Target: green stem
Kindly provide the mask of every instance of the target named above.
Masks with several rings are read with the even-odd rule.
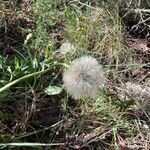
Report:
[[[2,92],[7,89],[19,82],[28,78],[39,75],[45,73],[51,69],[49,67],[48,69],[41,71],[32,73],[24,76],[11,82],[7,84],[1,88],[0,87],[0,92]]]
[[[21,147],[28,146],[26,147],[33,146],[31,147],[36,146],[63,146],[66,144],[64,143],[3,143],[5,144],[0,144],[0,147],[2,147],[2,149],[8,146],[14,146]]]
[[[19,82],[28,78],[42,74],[43,74],[50,70],[53,66],[60,65],[65,66],[63,67],[67,68],[70,66],[64,63],[57,63],[59,62],[55,63],[49,68],[48,69],[37,72],[32,73],[24,76],[11,82],[7,84],[1,88],[0,89],[0,93],[14,85]]]

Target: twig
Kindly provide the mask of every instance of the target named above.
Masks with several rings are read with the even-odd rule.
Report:
[[[135,9],[123,8],[125,9],[121,9],[123,10],[137,13],[150,13],[150,9],[137,9],[139,8]]]
[[[146,19],[141,21],[137,24],[132,27],[133,28],[131,29],[136,28],[141,24],[145,24],[144,23],[150,20],[150,17],[149,17]]]
[[[133,11],[137,12],[136,13],[140,12],[143,13],[141,12],[146,13],[150,13],[150,9],[133,9]]]
[[[150,63],[141,64],[139,63],[134,63],[132,64],[119,64],[118,67],[140,67],[149,66],[150,64]],[[114,65],[101,65],[104,67],[116,67],[115,63]]]
[[[71,1],[67,4],[71,4],[76,2],[81,5],[84,6],[89,7],[89,8],[98,10],[99,8],[94,7],[85,3],[81,2],[78,0],[73,0]]]

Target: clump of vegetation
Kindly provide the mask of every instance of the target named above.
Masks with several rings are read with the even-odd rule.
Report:
[[[136,0],[132,1],[123,1],[119,0],[115,1],[83,0],[78,1],[58,0],[53,1],[45,0],[23,0],[19,1],[7,0],[0,1],[0,149],[21,149],[25,147],[28,149],[105,149],[141,149],[145,150],[150,148],[150,119],[149,104],[149,64],[150,58],[149,52],[150,48],[149,37],[150,30],[149,28],[150,4],[148,0],[140,1]],[[87,98],[83,100],[88,102],[92,96],[92,100],[86,109],[86,113],[83,113],[86,106],[82,104],[82,97]],[[107,80],[106,84],[102,72],[104,71]],[[98,89],[102,86],[105,82],[103,90]],[[88,81],[82,80],[83,78]]]

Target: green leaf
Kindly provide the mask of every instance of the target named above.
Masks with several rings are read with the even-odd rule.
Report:
[[[4,120],[8,119],[8,113],[1,111],[0,112],[0,120],[2,121],[6,121]]]
[[[2,91],[4,92],[0,92],[0,101],[4,98],[8,96],[9,92],[8,94],[8,91]]]
[[[38,62],[36,58],[32,61],[32,64],[33,68],[37,68],[38,66]]]
[[[19,61],[15,56],[15,70],[18,70],[20,68]]]
[[[62,87],[54,86],[49,86],[44,90],[46,94],[51,95],[56,95],[61,93],[62,91]]]

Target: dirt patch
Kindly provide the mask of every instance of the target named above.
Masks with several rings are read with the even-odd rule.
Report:
[[[45,127],[50,126],[60,121],[63,115],[64,114],[62,109],[56,105],[49,102],[49,100],[45,99],[46,100],[42,99],[42,100],[38,102],[33,104],[33,103],[28,102],[9,101],[1,103],[0,108],[1,110],[5,110],[5,114],[6,112],[8,114],[8,118],[5,121],[1,122],[1,126],[2,126],[4,130],[1,132],[4,133],[5,131],[5,135],[7,134],[11,136],[13,135],[16,136],[21,133],[26,131],[30,131],[36,128],[36,130],[40,130],[40,129]],[[35,138],[30,138],[32,139],[31,142],[37,142]],[[41,139],[44,143],[44,139],[42,138]],[[47,140],[49,139],[47,138],[49,137],[45,136]],[[39,134],[41,135],[43,132]],[[35,134],[32,136],[35,136],[36,132]],[[49,130],[48,134],[50,132]]]
[[[29,12],[27,10],[25,13],[25,11],[27,8],[27,3],[20,1],[13,3],[8,2],[10,1],[3,1],[2,3],[1,1],[2,12],[1,10],[2,15],[0,29],[0,54],[4,56],[8,56],[10,57],[15,54],[16,56],[18,50],[18,53],[24,53],[19,50],[23,49],[24,45],[24,41],[26,37],[27,33],[22,30],[23,29],[33,29],[34,26],[35,28],[35,23],[34,21],[29,19],[26,15],[28,14],[29,16]],[[16,16],[16,11],[20,12]],[[23,10],[24,7],[24,11]]]

